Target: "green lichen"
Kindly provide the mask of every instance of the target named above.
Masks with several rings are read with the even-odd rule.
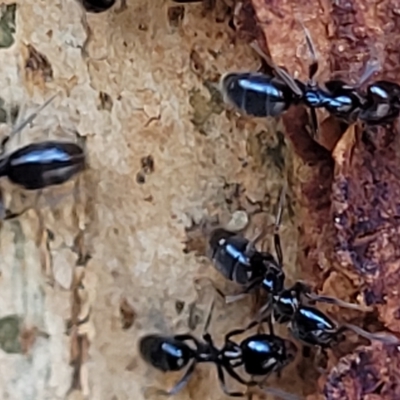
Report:
[[[14,35],[16,31],[16,23],[15,19],[16,9],[16,4],[11,4],[9,5],[2,5],[0,8],[0,48],[8,48],[12,46],[14,42]]]
[[[4,352],[9,353],[21,353],[20,334],[20,330],[21,322],[20,318],[16,315],[10,315],[0,319],[0,347]]]

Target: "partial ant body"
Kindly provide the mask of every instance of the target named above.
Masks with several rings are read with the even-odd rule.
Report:
[[[218,228],[212,232],[209,242],[212,251],[211,258],[217,270],[226,278],[245,287],[242,294],[248,293],[257,288],[264,288],[268,293],[277,294],[282,290],[285,277],[284,273],[280,265],[281,260],[276,260],[270,253],[257,251],[254,245],[255,240],[249,240],[240,235],[233,233],[222,228]],[[280,245],[279,236],[277,236],[276,247],[278,255],[280,253]]]
[[[115,3],[115,0],[78,0],[86,11],[92,13],[99,13],[104,12],[111,8]]]
[[[228,391],[225,382],[225,372],[240,383],[247,386],[254,386],[258,385],[267,392],[280,396],[285,399],[297,399],[297,397],[276,389],[263,387],[261,383],[273,373],[279,374],[285,366],[294,360],[297,350],[293,343],[272,334],[256,334],[248,337],[239,343],[232,341],[233,336],[244,333],[247,329],[234,330],[226,335],[223,347],[218,350],[209,334],[203,334],[203,342],[189,334],[170,336],[165,336],[154,334],[146,335],[139,340],[139,351],[142,357],[147,363],[164,372],[181,370],[187,367],[186,371],[183,376],[169,392],[158,391],[165,395],[174,395],[186,385],[193,373],[197,364],[204,362],[210,362],[216,365],[219,380],[222,390],[226,395],[234,397],[244,397],[245,393]],[[246,373],[252,376],[263,377],[262,382],[244,380],[235,370],[242,366]]]
[[[278,210],[276,219],[274,237],[275,250],[277,255],[277,260],[273,255],[268,252],[260,252],[255,248],[255,244],[263,234],[262,231],[254,240],[249,240],[240,235],[221,228],[217,228],[211,233],[209,241],[210,253],[210,257],[218,271],[226,278],[245,287],[243,293],[247,293],[257,288],[264,288],[269,294],[274,295],[279,293],[283,288],[285,276],[282,267],[282,252],[280,238],[278,231],[281,219],[285,194],[285,189],[282,189],[278,206]]]
[[[244,285],[244,291],[234,296],[224,296],[228,301],[235,300],[254,289],[259,288],[268,295],[266,303],[260,310],[258,321],[268,322],[270,332],[273,332],[273,321],[283,324],[288,324],[294,337],[306,344],[327,347],[340,340],[343,332],[349,329],[370,340],[380,340],[390,343],[399,343],[398,339],[390,334],[382,335],[369,333],[351,324],[344,324],[340,326],[321,311],[310,305],[316,302],[323,302],[347,308],[361,310],[361,306],[343,301],[332,297],[314,294],[307,285],[299,281],[289,288],[285,288],[285,275],[282,268],[283,264],[283,259],[278,230],[281,219],[284,195],[282,190],[277,214],[274,239],[278,261],[269,253],[257,251],[254,246],[254,242],[229,232],[223,235],[226,231],[218,229],[211,236],[210,245],[213,250],[213,261],[219,271],[227,278],[240,284]]]
[[[62,184],[84,169],[86,164],[84,150],[78,145],[71,142],[45,141],[43,142],[33,143],[19,149],[0,159],[0,177],[5,176],[13,183],[22,187],[27,190],[35,190],[42,189],[49,186]]]
[[[318,346],[322,348],[330,347],[343,339],[343,333],[347,330],[351,330],[363,337],[370,340],[378,340],[390,344],[400,344],[399,340],[396,336],[386,333],[370,333],[354,325],[346,323],[340,325],[318,309],[304,302],[304,298],[310,298],[309,294],[310,292],[309,288],[301,282],[296,282],[291,288],[283,290],[273,303],[272,306],[268,305],[261,310],[259,314],[269,317],[260,319],[269,321],[270,317],[269,312],[272,311],[273,319],[277,322],[283,324],[288,324],[289,329],[294,337],[309,346]],[[350,304],[331,298],[318,296],[315,301],[322,301],[350,308]]]
[[[64,183],[86,168],[86,157],[84,149],[76,143],[63,141],[57,141],[49,140],[30,144],[16,150],[8,154],[2,154],[0,158],[0,177],[6,176],[13,183],[27,190],[34,190],[43,189],[49,186],[58,185]],[[55,95],[44,103],[38,110],[26,119],[18,126],[13,129],[10,135],[3,140],[2,144],[3,148],[6,143],[11,137],[19,132],[37,116],[40,110],[47,106],[56,96]]]
[[[313,79],[318,69],[318,63],[310,36],[305,27],[306,38],[313,60],[309,68],[309,81],[305,83],[293,78],[285,71],[274,64],[270,58],[255,44],[251,45],[274,69],[276,76],[259,73],[240,73],[236,72],[225,74],[221,79],[220,85],[225,101],[245,113],[257,117],[279,116],[293,105],[303,104],[310,109],[313,131],[317,132],[317,125],[316,108],[323,108],[331,114],[348,123],[354,122],[358,119],[370,125],[390,123],[400,115],[400,85],[393,82],[381,80],[369,85],[364,93],[357,90],[376,70],[375,66],[367,69],[357,86],[351,86],[340,80],[330,80],[324,83],[325,89],[321,88]]]
[[[210,257],[217,270],[226,278],[243,286],[243,289],[238,295],[228,296],[223,295],[228,303],[243,297],[243,295],[260,288],[264,293],[268,295],[268,304],[273,305],[271,304],[277,300],[284,289],[285,279],[285,274],[283,270],[283,256],[279,231],[279,227],[281,222],[286,191],[284,187],[280,194],[274,230],[274,245],[276,254],[276,258],[269,252],[258,251],[255,247],[255,243],[263,233],[259,234],[254,240],[249,240],[239,234],[231,232],[221,228],[217,228],[211,233],[209,241],[210,253]],[[313,293],[303,285],[303,295],[315,301],[319,301],[326,302],[350,308],[359,308],[359,307],[337,299],[326,296],[317,295]]]

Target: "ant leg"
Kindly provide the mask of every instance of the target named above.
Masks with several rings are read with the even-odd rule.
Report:
[[[309,77],[310,85],[316,87],[316,82],[314,81],[314,77],[319,69],[318,57],[317,57],[314,44],[311,38],[311,35],[308,29],[304,25],[300,19],[301,18],[296,18],[301,26],[305,34],[306,41],[311,57],[311,62],[309,66]],[[312,137],[314,140],[318,133],[318,121],[316,111],[314,108],[310,108],[311,118],[311,127]]]
[[[223,368],[221,365],[217,364],[217,369],[218,377],[222,390],[227,396],[232,397],[245,397],[245,394],[241,392],[230,392],[227,388],[226,386],[224,373]],[[239,378],[239,382],[243,381],[235,372],[234,374]],[[224,366],[227,371],[230,369],[225,366]],[[232,376],[229,372],[228,373]]]
[[[196,365],[196,361],[193,361],[190,365],[185,373],[182,377],[176,384],[173,388],[168,391],[166,391],[159,389],[156,392],[158,395],[171,396],[176,394],[185,387],[193,374]]]
[[[282,219],[284,205],[287,187],[287,183],[286,181],[281,191],[278,204],[278,208],[275,223],[274,240],[275,250],[277,255],[278,261],[279,266],[282,268],[283,264],[283,255],[280,238],[279,231]]]
[[[303,94],[300,88],[295,81],[291,75],[281,68],[276,65],[268,55],[263,52],[255,40],[250,45],[268,64],[273,68],[277,76],[284,81],[293,92],[297,96],[302,97]]]
[[[266,229],[263,227],[260,231],[260,232],[256,234],[253,238],[249,240],[245,250],[245,253],[246,255],[251,253],[255,248],[255,246],[260,239],[266,234]]]
[[[236,301],[241,299],[245,297],[256,288],[259,286],[262,281],[262,278],[257,278],[247,284],[241,292],[234,295],[231,295],[225,296],[225,302],[228,304]]]
[[[360,87],[370,78],[377,72],[379,72],[381,68],[381,63],[377,60],[369,60],[366,65],[364,72],[358,80],[356,85],[354,85],[354,88],[358,88]]]
[[[253,381],[254,380],[248,381],[247,381],[241,377],[238,373],[237,374],[229,363],[227,364],[225,364],[222,366],[227,373],[234,379],[240,383],[244,385],[250,386],[254,386],[257,385],[257,382]],[[242,365],[244,364],[242,362],[242,364],[238,364],[237,366]]]
[[[319,67],[318,58],[316,54],[315,46],[311,38],[311,35],[309,31],[302,22],[300,18],[296,18],[301,26],[304,32],[306,40],[307,46],[309,50],[311,57],[311,62],[309,66],[309,77],[310,85],[314,87],[318,85],[315,83],[314,78],[317,72]],[[314,108],[311,108],[310,112],[311,114],[311,130],[313,140],[317,136],[318,132],[318,121],[316,112]]]
[[[327,355],[325,349],[320,346],[318,346],[317,349],[314,359],[314,363],[316,364],[316,368],[318,372],[322,375],[328,376],[329,370],[321,366],[322,360],[325,358],[326,361]],[[325,366],[326,368],[326,364],[325,362]]]
[[[203,337],[208,331],[208,329],[210,325],[212,316],[214,309],[215,305],[215,301],[213,299],[210,306],[210,309],[205,322],[203,329]]]
[[[200,281],[202,280],[207,281],[210,286],[211,284],[212,289],[225,301],[225,300],[227,296],[216,286],[214,281],[211,279],[207,277],[201,277],[199,278],[195,278],[193,282],[195,287],[195,289],[198,293],[201,290],[200,285]]]
[[[227,295],[220,290],[220,289],[216,287],[215,283],[209,278],[203,277],[205,278],[199,278],[194,281],[195,285],[202,279],[209,281],[209,282],[213,289],[222,299],[225,303],[225,304],[229,304],[235,302],[244,298],[248,296],[249,292],[253,289],[253,287],[249,288],[246,286],[244,291],[236,294],[231,295]],[[256,284],[254,284],[255,288]],[[257,284],[259,283],[258,281]]]
[[[197,348],[201,347],[201,343],[198,340],[198,339],[193,336],[189,334],[180,334],[178,335],[174,335],[173,338],[179,341],[190,341],[194,342],[194,343],[196,347]]]
[[[318,58],[316,54],[315,46],[311,38],[311,35],[309,31],[302,22],[300,18],[298,16],[296,19],[301,26],[304,32],[306,40],[307,46],[309,50],[311,57],[311,62],[309,66],[309,79],[311,83],[311,84],[315,84],[314,79],[314,77],[318,70],[319,65],[318,60]]]
[[[318,135],[318,120],[315,108],[310,108],[311,124],[311,135],[312,139],[316,139]]]
[[[272,319],[272,315],[270,314],[268,318],[267,324],[268,322],[269,331],[271,335],[274,335],[274,328]]]
[[[386,332],[374,333],[369,332],[355,325],[347,323],[344,323],[338,330],[338,334],[339,334],[346,330],[351,330],[360,336],[365,338],[371,341],[379,341],[391,345],[400,345],[400,339],[394,335]]]
[[[271,314],[274,300],[271,297],[258,311],[256,315],[256,318],[254,322],[260,323],[264,322],[268,317],[268,319],[272,320]],[[271,328],[272,324],[271,320],[270,328]]]
[[[249,330],[259,324],[259,322],[257,321],[253,321],[245,328],[233,330],[226,334],[225,337],[225,342],[230,341],[233,336],[239,335]]]

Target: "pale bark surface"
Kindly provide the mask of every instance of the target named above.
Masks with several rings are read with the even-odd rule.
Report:
[[[189,316],[195,309],[200,316],[195,334],[200,334],[208,299],[199,300],[192,281],[199,276],[211,276],[224,291],[235,291],[214,270],[207,259],[192,252],[185,253],[186,229],[213,215],[227,223],[236,209],[263,210],[251,219],[249,236],[262,225],[274,222],[273,208],[286,173],[292,171],[290,154],[271,126],[225,113],[208,82],[229,70],[256,70],[260,63],[245,43],[238,41],[226,23],[216,23],[215,15],[203,17],[201,5],[185,6],[183,19],[173,23],[168,20],[168,4],[158,1],[130,0],[126,9],[86,16],[75,0],[47,1],[24,0],[17,3],[15,43],[1,50],[1,95],[7,115],[12,107],[25,107],[25,116],[58,91],[62,93],[20,136],[13,139],[7,151],[29,141],[55,137],[70,138],[68,129],[77,131],[85,141],[91,168],[75,181],[62,188],[45,191],[31,209],[17,218],[3,223],[0,232],[1,271],[0,284],[0,398],[14,400],[86,399],[106,400],[143,399],[146,385],[170,388],[178,376],[163,376],[144,364],[138,356],[136,347],[139,336],[149,332],[171,333],[188,331]],[[210,330],[219,344],[228,330],[245,326],[250,320],[250,302],[243,301],[227,306],[218,303]],[[213,366],[201,366],[188,386],[176,399],[223,399]],[[285,211],[281,232],[288,274],[294,277],[297,239],[291,220],[293,215]],[[33,197],[26,199],[4,179],[2,185],[6,206],[13,211],[32,203]],[[299,393],[302,378],[290,367],[284,374],[278,387]],[[11,128],[8,122],[2,126],[2,135]]]

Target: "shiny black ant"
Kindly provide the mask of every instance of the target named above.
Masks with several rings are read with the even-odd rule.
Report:
[[[376,72],[377,66],[373,65],[367,68],[357,86],[351,86],[340,80],[330,80],[324,83],[325,89],[321,88],[313,79],[318,69],[318,63],[313,44],[307,29],[303,25],[306,35],[306,40],[313,60],[309,68],[309,81],[305,83],[293,78],[284,70],[276,66],[268,56],[254,42],[252,46],[274,69],[276,76],[259,73],[240,73],[236,72],[225,74],[221,79],[220,86],[225,101],[245,113],[257,117],[278,116],[286,111],[293,105],[303,104],[310,108],[313,133],[317,133],[317,123],[316,108],[323,108],[331,114],[348,123],[354,122],[358,119],[370,125],[387,123],[392,121],[400,115],[400,85],[393,82],[381,80],[369,85],[365,93],[361,93],[356,89],[360,86]]]
[[[249,293],[254,289],[261,287],[265,289],[268,293],[275,294],[279,293],[283,288],[285,276],[282,267],[283,258],[279,233],[278,232],[281,221],[284,199],[286,191],[283,187],[280,196],[275,225],[274,238],[275,250],[277,258],[267,252],[261,252],[256,249],[255,244],[265,232],[262,232],[250,241],[241,235],[222,228],[215,229],[211,234],[209,240],[209,254],[217,270],[226,278],[245,287],[241,294]]]
[[[257,321],[270,321],[270,313],[272,312],[274,321],[281,324],[288,324],[288,327],[294,337],[309,346],[318,346],[323,349],[331,346],[343,340],[345,330],[351,330],[363,337],[369,340],[377,340],[389,344],[400,345],[400,340],[395,336],[388,333],[370,333],[352,324],[344,323],[340,325],[321,311],[314,307],[308,304],[304,300],[310,299],[310,288],[302,282],[296,282],[293,286],[288,289],[283,290],[279,295],[275,297],[273,302],[265,305],[259,312],[259,316],[265,316]],[[357,309],[356,305],[353,306],[347,303],[328,297],[318,296],[317,301],[322,301],[341,306]],[[311,296],[311,302],[316,300]]]
[[[20,132],[23,128],[34,120],[40,111],[50,103],[57,95],[55,95],[44,103],[38,110],[11,131],[13,132],[2,141],[3,151],[0,158],[0,177],[6,177],[13,183],[27,190],[34,190],[43,189],[49,186],[62,184],[78,173],[84,170],[86,166],[86,156],[83,148],[76,143],[63,141],[46,141],[30,144],[16,150],[8,154],[4,155],[4,146],[12,136]]]
[[[49,186],[63,184],[85,168],[85,154],[82,148],[78,145],[71,142],[48,141],[33,143],[19,149],[4,157],[0,161],[0,177],[6,176],[11,182],[28,190],[36,190],[45,188]]]
[[[155,368],[164,372],[177,371],[187,368],[185,373],[175,386],[169,391],[158,390],[158,394],[169,395],[177,394],[187,383],[193,374],[197,364],[205,362],[213,363],[217,367],[218,378],[222,389],[225,394],[232,397],[244,397],[246,393],[229,391],[225,383],[225,372],[242,385],[251,386],[258,386],[266,392],[272,394],[277,395],[287,400],[299,399],[298,397],[277,389],[264,387],[263,382],[273,373],[280,374],[284,367],[294,360],[297,350],[296,346],[290,341],[271,334],[256,334],[248,337],[239,343],[233,342],[232,337],[243,333],[250,328],[234,330],[226,335],[223,347],[218,350],[209,334],[204,334],[202,341],[189,334],[166,336],[155,334],[146,335],[139,340],[139,351],[143,359]],[[244,380],[235,370],[242,366],[246,373],[254,377],[263,377],[261,382]]]
[[[267,303],[264,308],[272,307],[274,303],[278,300],[280,295],[285,288],[285,274],[283,270],[283,254],[279,232],[283,211],[286,188],[284,187],[281,191],[278,203],[274,229],[274,244],[276,255],[276,259],[271,253],[259,251],[255,248],[255,243],[263,233],[262,233],[252,240],[247,239],[241,235],[219,228],[215,229],[211,234],[209,240],[210,256],[216,269],[226,278],[243,286],[243,290],[236,295],[226,296],[217,289],[217,291],[225,300],[228,303],[238,300],[254,290],[261,289],[263,293],[268,295]],[[303,284],[302,295],[310,300],[334,304],[344,307],[359,309],[359,306],[349,303],[327,296],[318,295],[313,292]],[[269,328],[273,333],[273,327],[271,322]]]
[[[381,340],[390,343],[399,343],[398,339],[391,335],[371,334],[352,324],[344,324],[340,326],[330,318],[312,305],[316,302],[322,302],[332,304],[349,309],[362,310],[361,306],[343,301],[329,296],[320,295],[313,293],[310,287],[301,281],[296,282],[290,289],[285,288],[285,275],[282,268],[283,264],[283,258],[278,229],[281,221],[284,195],[284,188],[281,192],[275,226],[274,242],[277,255],[277,260],[270,253],[258,252],[254,246],[254,241],[250,241],[236,234],[219,229],[215,230],[210,240],[210,246],[213,250],[212,258],[217,269],[227,278],[244,286],[244,290],[236,296],[226,296],[218,291],[229,302],[237,300],[254,289],[261,288],[268,296],[266,303],[259,311],[257,321],[268,322],[270,332],[273,332],[273,321],[288,325],[294,337],[309,345],[318,345],[323,348],[330,346],[336,341],[340,341],[345,330],[352,330],[361,336],[371,340]]]

